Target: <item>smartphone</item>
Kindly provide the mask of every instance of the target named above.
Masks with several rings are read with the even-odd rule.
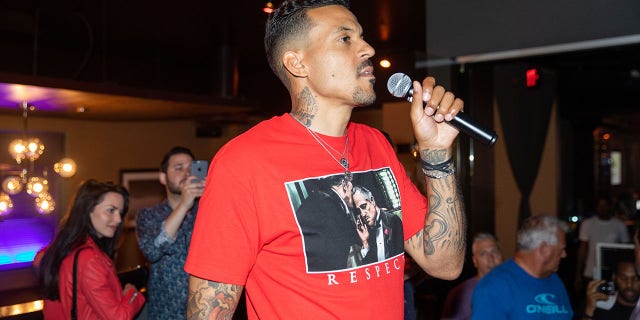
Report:
[[[199,179],[198,180],[192,182],[197,182],[201,180],[205,179],[206,176],[208,171],[208,161],[206,160],[193,160],[191,164],[191,176],[195,176]]]
[[[597,291],[608,295],[612,295],[616,294],[616,289],[615,284],[613,281],[609,281],[599,285],[597,289]]]

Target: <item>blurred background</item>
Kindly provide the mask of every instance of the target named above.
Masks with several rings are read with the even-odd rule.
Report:
[[[174,144],[190,147],[200,159],[211,159],[221,145],[263,119],[290,111],[289,95],[267,66],[262,39],[269,8],[280,5],[280,1],[183,1],[63,0],[57,1],[1,0],[0,7],[0,173],[6,198],[0,197],[0,307],[32,300],[34,283],[30,266],[36,251],[47,244],[79,183],[88,178],[147,186],[134,195],[143,204],[162,196],[150,192],[161,155]],[[430,74],[465,100],[465,111],[480,123],[496,130],[501,138],[490,148],[461,135],[457,147],[458,172],[464,191],[471,234],[480,231],[496,233],[508,258],[515,248],[515,231],[520,220],[531,214],[550,213],[563,218],[575,229],[583,218],[591,214],[596,197],[605,194],[621,205],[621,215],[632,229],[637,218],[640,183],[639,160],[640,100],[640,1],[620,0],[614,4],[601,0],[559,2],[548,0],[532,2],[413,0],[353,0],[350,5],[363,27],[365,39],[377,50],[374,59],[378,100],[374,106],[354,110],[353,119],[389,132],[409,173],[420,184],[412,153],[412,134],[408,128],[407,103],[391,97],[386,90],[386,80],[397,71],[418,79]],[[40,155],[27,156],[19,161],[7,150],[15,139],[37,137],[45,147]],[[140,262],[133,238],[124,239],[121,268]],[[27,193],[28,183],[33,176],[47,180],[43,196]],[[576,233],[569,233],[566,281],[570,283]],[[66,158],[73,160],[73,173],[58,173]],[[438,293],[424,292],[424,301],[437,301]],[[12,207],[2,211],[9,198]]]

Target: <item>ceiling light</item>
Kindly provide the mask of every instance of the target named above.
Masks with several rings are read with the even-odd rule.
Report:
[[[72,176],[76,173],[77,167],[75,161],[69,158],[64,158],[54,164],[54,171],[61,176],[65,178],[71,177]]]
[[[385,58],[385,59],[380,60],[379,65],[384,68],[388,68],[392,65],[391,64],[390,60],[389,60]]]
[[[22,160],[24,160],[26,156],[26,153],[25,155],[27,149],[26,144],[22,139],[16,139],[12,141],[11,141],[9,145],[8,150],[12,158],[15,159],[18,164],[20,164]]]
[[[6,178],[5,178],[2,185],[2,190],[11,195],[19,194],[22,190],[22,185],[21,180],[19,177],[15,176],[10,176]]]
[[[35,199],[36,205],[38,212],[39,212],[43,214],[48,214],[52,212],[55,208],[55,202],[51,196],[51,195],[45,192],[43,192]]]
[[[0,193],[0,214],[7,214],[13,206],[10,196],[19,194],[22,190],[26,190],[28,194],[36,198],[35,201],[37,211],[44,214],[51,213],[55,208],[55,201],[48,192],[49,186],[46,166],[42,171],[42,176],[34,175],[34,162],[44,153],[45,147],[41,140],[36,137],[29,137],[28,126],[28,112],[35,110],[35,106],[29,105],[26,101],[19,104],[23,117],[23,138],[13,140],[9,145],[8,151],[11,156],[19,166],[19,170],[10,170],[2,176],[7,176],[2,182],[2,189],[4,192]],[[76,173],[77,167],[76,163],[72,159],[64,158],[54,164],[54,171],[62,177],[67,178],[72,176]],[[25,159],[29,161],[28,165],[23,163]],[[16,171],[20,172],[19,176],[14,175],[17,173],[11,171]]]
[[[270,1],[268,1],[262,9],[264,13],[270,14],[274,11],[274,7],[272,2]]]
[[[0,192],[0,216],[5,215],[11,212],[13,205],[11,198],[6,194],[2,192]]]
[[[41,193],[46,193],[48,190],[48,180],[44,178],[38,177],[34,177],[30,178],[27,184],[27,190],[26,190],[28,194],[34,197],[38,197]]]
[[[42,143],[38,138],[29,138],[26,145],[25,155],[30,161],[34,161],[38,159],[40,155],[42,155],[44,151],[45,146]]]

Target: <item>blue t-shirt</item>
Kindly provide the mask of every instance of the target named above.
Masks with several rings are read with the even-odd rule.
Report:
[[[472,297],[472,320],[492,319],[572,319],[573,313],[567,292],[560,278],[555,273],[545,278],[535,278],[524,271],[514,260],[510,259],[492,270],[479,281],[474,290]]]

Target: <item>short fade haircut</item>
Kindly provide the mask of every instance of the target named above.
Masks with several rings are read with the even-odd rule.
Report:
[[[191,150],[185,147],[180,146],[176,146],[172,148],[163,156],[160,166],[160,168],[161,172],[166,174],[167,172],[169,160],[173,155],[180,154],[184,154],[188,155],[193,159],[195,159],[195,157],[191,151]]]
[[[311,22],[307,15],[307,10],[332,5],[340,5],[349,8],[349,0],[285,0],[278,8],[272,12],[267,20],[266,25],[264,44],[268,62],[272,70],[289,90],[290,82],[286,75],[286,71],[280,60],[285,50],[284,45],[291,39],[305,35],[311,26]]]
[[[567,232],[568,228],[565,222],[561,221],[557,217],[548,215],[538,215],[527,218],[523,223],[517,234],[517,250],[528,251],[535,249],[540,246],[543,242],[552,245],[557,244],[559,240],[557,236],[557,231],[560,230]]]

